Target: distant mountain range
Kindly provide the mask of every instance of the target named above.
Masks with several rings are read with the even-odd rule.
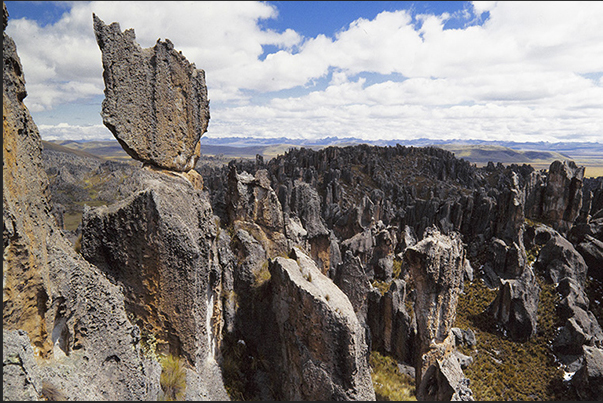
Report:
[[[378,146],[393,146],[397,145],[419,147],[434,146],[453,152],[457,158],[462,158],[479,166],[485,165],[489,162],[508,164],[529,164],[538,169],[545,169],[555,160],[571,160],[586,167],[586,176],[603,176],[603,142],[527,142],[468,140],[435,140],[426,138],[409,140],[368,140],[356,138],[348,138],[328,137],[314,140],[294,139],[283,137],[273,138],[235,137],[215,138],[205,136],[201,137],[201,151],[203,156],[219,156],[223,158],[255,158],[257,154],[267,159],[283,154],[291,148],[307,148],[318,149],[330,146],[344,147],[359,144],[366,144]],[[46,146],[59,145],[71,149],[89,153],[104,158],[116,160],[131,160],[116,140],[100,141],[84,141],[65,140],[61,141],[44,142]]]

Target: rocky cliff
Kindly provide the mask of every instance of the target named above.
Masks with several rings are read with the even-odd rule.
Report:
[[[105,124],[138,164],[114,164],[43,149],[34,123],[22,102],[26,94],[24,77],[14,43],[4,34],[3,150],[4,334],[4,393],[10,399],[151,400],[167,397],[165,357],[179,358],[185,377],[179,398],[190,400],[389,400],[388,381],[410,379],[403,387],[420,400],[596,400],[601,398],[603,239],[603,179],[584,178],[583,169],[570,162],[554,162],[549,170],[535,171],[531,166],[492,164],[480,169],[442,149],[407,147],[329,147],[321,150],[293,149],[273,159],[235,160],[223,166],[197,164],[199,139],[209,123],[209,107],[203,72],[190,64],[168,39],[147,50],[137,46],[133,29],[122,32],[117,23],[107,25],[94,15],[92,21],[103,58],[106,97],[102,113]],[[77,232],[60,227],[61,221],[82,214]],[[375,363],[380,357],[393,364],[386,373]],[[81,255],[71,244],[81,232]],[[89,203],[81,212],[74,206]]]
[[[14,41],[4,33],[3,110],[3,282],[3,395],[5,400],[36,400],[60,396],[75,400],[139,400],[156,399],[159,393],[159,378],[161,369],[158,363],[144,357],[134,331],[135,327],[127,318],[123,295],[100,271],[77,254],[56,225],[50,206],[48,178],[43,168],[41,140],[36,126],[22,101],[26,97],[25,80]],[[4,28],[8,16],[4,5]]]

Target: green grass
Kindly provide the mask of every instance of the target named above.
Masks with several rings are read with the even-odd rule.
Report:
[[[385,401],[416,401],[415,390],[415,382],[413,378],[406,374],[401,373],[398,368],[396,360],[392,357],[383,355],[376,351],[371,351],[369,361],[371,369],[371,376],[376,396],[376,400]]]

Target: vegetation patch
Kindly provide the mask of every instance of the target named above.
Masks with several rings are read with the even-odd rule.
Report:
[[[386,294],[390,287],[392,282],[390,281],[384,281],[373,279],[371,283],[374,288],[378,289],[382,296]]]
[[[549,347],[554,337],[557,326],[556,306],[559,297],[552,284],[545,284],[542,279],[537,279],[541,288],[538,312],[536,336],[524,343],[515,342],[506,338],[499,332],[493,319],[484,312],[496,295],[496,291],[488,289],[480,279],[470,283],[465,283],[464,292],[459,299],[455,326],[462,329],[471,328],[476,335],[477,344],[474,348],[460,347],[460,351],[473,357],[473,363],[463,372],[471,382],[470,386],[477,401],[496,400],[533,401],[538,400],[575,400],[572,390],[563,380],[564,373],[559,367]]]
[[[271,279],[271,274],[269,270],[269,262],[270,261],[266,260],[258,271],[254,271],[253,273],[254,277],[254,286],[256,287],[260,287]]]
[[[184,360],[181,358],[170,354],[161,358],[162,371],[160,377],[160,385],[163,392],[163,400],[170,401],[179,401],[184,400],[186,389],[186,372],[184,366]]]
[[[376,396],[376,400],[385,401],[416,401],[415,390],[415,380],[408,375],[400,372],[396,360],[392,357],[383,355],[376,351],[371,351],[369,361],[371,369],[371,376]]]
[[[65,401],[67,400],[63,392],[58,388],[54,385],[47,381],[43,381],[41,390],[40,395],[40,400],[51,401]]]

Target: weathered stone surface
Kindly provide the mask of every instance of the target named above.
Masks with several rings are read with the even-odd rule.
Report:
[[[124,149],[134,158],[153,165],[176,171],[187,171],[194,168],[200,153],[199,139],[206,132],[209,121],[209,104],[204,72],[188,62],[181,52],[176,51],[170,40],[158,41],[154,47],[143,49],[135,40],[135,34],[133,28],[121,32],[118,22],[107,25],[97,16],[93,15],[96,40],[101,50],[104,71],[105,93],[102,109],[103,122],[118,140]]]
[[[273,311],[276,316],[278,330],[282,343],[281,358],[283,367],[281,385],[284,400],[375,400],[368,360],[368,349],[365,338],[365,333],[356,316],[347,296],[327,277],[323,275],[311,258],[303,254],[299,249],[295,249],[291,256],[297,260],[278,257],[272,261],[269,267],[272,276],[273,296]]]
[[[582,400],[591,401],[599,401],[603,400],[603,349],[599,348],[584,346],[584,363],[582,368],[576,372],[572,379],[572,383],[576,386],[576,391],[578,395]]]
[[[3,331],[3,400],[8,401],[31,401],[38,400],[41,395],[42,389],[42,382],[40,377],[39,370],[34,358],[34,353],[26,332],[22,330],[15,330],[13,331]]]
[[[579,284],[584,285],[588,268],[582,256],[579,254],[571,243],[561,236],[558,235],[551,238],[544,246],[541,250],[534,266],[545,273],[545,278],[550,282],[557,283],[565,277],[571,277],[576,279]]]
[[[25,81],[14,43],[4,32],[3,113],[3,238],[4,254],[3,321],[4,331],[16,330],[20,332],[17,344],[22,351],[19,356],[24,368],[31,368],[28,363],[31,353],[44,361],[44,379],[63,389],[64,397],[70,400],[155,400],[159,387],[159,364],[142,357],[141,348],[134,334],[135,328],[127,318],[121,292],[98,269],[87,262],[73,250],[71,244],[64,238],[51,213],[48,190],[48,179],[43,169],[41,154],[41,141],[37,128],[22,101],[26,94],[24,85]],[[18,372],[18,367],[4,365],[3,371]],[[4,388],[4,396],[13,395],[15,391]],[[38,393],[40,384],[32,378],[33,385]],[[25,394],[32,391],[23,385]]]
[[[603,242],[587,234],[582,242],[576,246],[576,250],[581,254],[588,267],[588,274],[597,279],[603,280]]]
[[[448,389],[442,382],[433,384],[443,389],[430,389],[438,372],[438,362],[445,359],[452,354],[454,347],[454,336],[451,331],[452,326],[456,317],[456,307],[463,280],[463,276],[465,265],[465,251],[460,237],[455,233],[449,236],[443,235],[436,229],[431,228],[426,231],[423,239],[415,245],[406,249],[404,257],[409,266],[411,275],[416,286],[415,312],[419,350],[417,368],[417,398],[421,400],[450,394]],[[454,389],[461,384],[455,381],[451,385]]]
[[[416,323],[410,312],[406,312],[405,301],[408,296],[406,290],[406,282],[401,279],[394,279],[391,284],[389,290],[383,295],[376,289],[371,290],[368,296],[368,308],[367,323],[369,327],[372,340],[372,349],[392,355],[400,361],[414,364],[417,352],[415,348],[416,328]]]
[[[579,214],[582,206],[582,190],[585,167],[579,167],[572,161],[554,161],[550,166],[543,198],[542,217],[545,221],[562,234],[566,234]]]
[[[536,334],[538,304],[540,288],[537,283],[531,268],[526,268],[522,276],[516,279],[502,280],[496,297],[488,307],[487,311],[491,313],[495,320],[501,324],[512,340],[524,342]]]
[[[282,206],[276,194],[270,185],[267,170],[258,170],[254,176],[246,172],[237,173],[236,167],[231,165],[228,177],[227,210],[230,223],[244,229],[260,242],[270,257],[286,253],[288,249],[288,243],[285,237],[285,226]]]
[[[348,297],[360,322],[365,324],[368,307],[367,300],[368,293],[372,287],[359,258],[354,256],[350,250],[345,253],[343,262],[338,265],[333,281]]]
[[[83,218],[82,241],[82,254],[91,262],[98,266],[109,278],[123,289],[126,309],[144,334],[154,335],[157,341],[157,353],[169,353],[185,358],[191,366],[200,371],[211,363],[216,366],[214,357],[220,337],[221,321],[216,312],[221,312],[221,272],[218,262],[218,254],[215,242],[216,230],[211,208],[203,193],[194,187],[187,178],[172,173],[146,169],[142,180],[144,189],[128,198],[111,206],[85,210]],[[207,385],[222,380],[217,370],[208,372],[214,376],[206,379]],[[214,397],[221,398],[227,396],[223,389],[223,394]]]

